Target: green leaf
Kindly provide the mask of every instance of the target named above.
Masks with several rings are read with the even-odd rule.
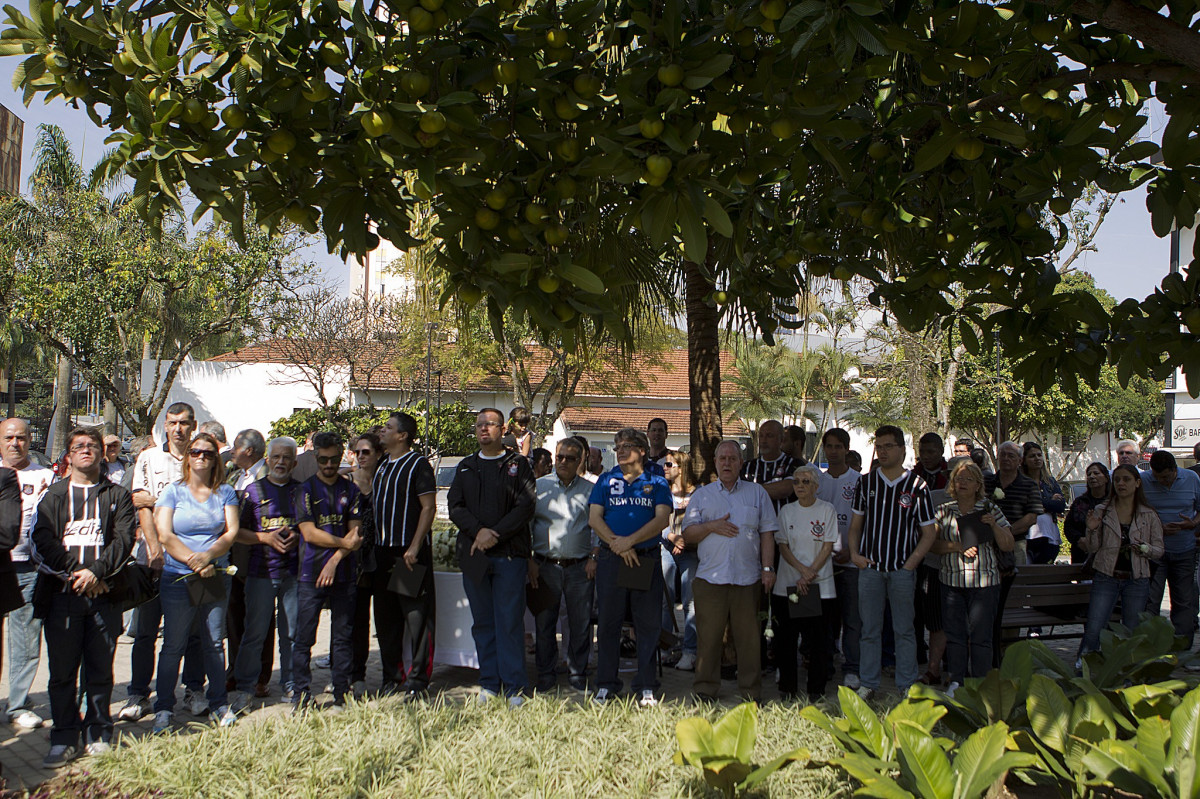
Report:
[[[1008,730],[1006,723],[1000,722],[978,730],[963,742],[956,755],[953,769],[956,775],[956,787],[954,793],[956,799],[964,799],[978,797],[1003,773],[1003,769],[997,770],[1002,757],[1005,753]]]
[[[678,222],[685,253],[688,259],[696,263],[703,263],[707,254],[707,233],[698,213],[686,195],[680,194],[677,201]]]
[[[954,792],[954,780],[950,763],[945,753],[929,734],[910,724],[898,724],[895,729],[898,758],[902,772],[917,789],[917,793],[925,799],[952,799]]]
[[[704,198],[704,217],[715,232],[722,237],[729,238],[733,236],[733,227],[732,222],[725,210],[718,201],[707,194]]]
[[[1032,730],[1046,745],[1056,751],[1064,751],[1071,709],[1071,704],[1066,695],[1055,681],[1036,673],[1031,679],[1026,702],[1027,712]]]
[[[1159,147],[1157,143],[1153,141],[1143,141],[1132,144],[1121,150],[1113,160],[1117,163],[1125,163],[1147,159],[1159,152]]]
[[[1173,799],[1177,794],[1164,779],[1162,773],[1155,770],[1150,762],[1127,741],[1106,740],[1097,745],[1091,745],[1091,749],[1083,757],[1083,765],[1089,771],[1120,790],[1143,796],[1153,796]]]
[[[789,9],[777,26],[780,33],[785,33],[795,27],[805,18],[826,12],[827,4],[822,0],[806,0]]]
[[[605,284],[594,272],[582,266],[572,263],[560,264],[559,271],[560,275],[585,293],[601,295],[605,293]]]
[[[1171,738],[1167,759],[1173,764],[1180,796],[1196,799],[1200,796],[1200,718],[1200,687],[1189,692],[1171,715]]]
[[[893,758],[894,748],[884,727],[875,713],[856,693],[845,686],[840,686],[838,690],[840,706],[847,722],[850,726],[848,734],[862,744],[869,754],[882,760],[889,761]]]
[[[713,726],[713,745],[716,752],[734,757],[744,763],[749,763],[753,752],[756,735],[757,705],[753,702],[745,702],[727,713]]]
[[[676,734],[682,756],[691,764],[698,767],[703,767],[704,758],[715,755],[713,744],[713,729],[711,723],[706,719],[699,717],[694,717],[680,720],[676,726]]]
[[[807,763],[811,756],[809,750],[805,748],[799,748],[773,759],[760,767],[751,771],[739,785],[739,790],[746,791],[751,790],[767,778],[772,773],[795,762],[802,761]]]
[[[1150,763],[1155,770],[1161,773],[1166,771],[1168,764],[1166,757],[1171,738],[1171,727],[1169,719],[1158,717],[1150,717],[1142,720],[1139,724],[1135,739],[1137,749]]]
[[[865,755],[848,751],[840,757],[825,762],[830,765],[840,769],[853,778],[865,784],[869,784],[885,776],[895,768],[895,764]]]
[[[955,145],[966,136],[962,131],[947,131],[943,130],[936,134],[920,148],[914,158],[913,167],[914,171],[919,173],[927,171],[943,163],[950,155]]]
[[[889,725],[893,725],[903,722],[914,725],[928,732],[932,732],[933,728],[947,713],[946,708],[928,700],[915,700],[911,698],[898,704],[886,715],[886,720]]]

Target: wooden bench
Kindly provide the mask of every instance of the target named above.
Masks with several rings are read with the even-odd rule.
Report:
[[[1080,564],[1053,564],[1037,565],[1032,564],[1019,566],[1002,610],[1002,641],[1008,643],[1020,639],[1019,629],[1029,627],[1061,627],[1065,625],[1083,625],[1086,621],[1087,608],[1091,597],[1091,580],[1083,575]],[[1081,637],[1082,632],[1044,631],[1040,637],[1046,639],[1065,639]]]

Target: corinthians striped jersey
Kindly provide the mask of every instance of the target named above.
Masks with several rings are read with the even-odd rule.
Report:
[[[910,470],[906,470],[894,481],[889,482],[878,468],[859,479],[852,508],[854,515],[864,517],[858,552],[875,563],[872,568],[888,572],[900,569],[915,549],[920,539],[921,526],[934,524],[934,513],[930,493],[924,480]]]
[[[762,485],[782,480],[791,480],[794,470],[805,463],[782,452],[778,457],[772,460],[766,460],[760,457],[751,459],[744,464],[740,474],[741,479]],[[771,501],[777,513],[781,507],[796,500],[795,493],[789,493],[785,498]]]
[[[68,508],[69,520],[62,534],[62,546],[82,566],[91,565],[98,557],[105,544],[98,506],[99,485],[86,486],[72,482],[68,496]]]
[[[408,547],[417,529],[421,513],[420,496],[436,493],[436,482],[433,470],[427,459],[414,449],[397,458],[388,457],[380,462],[372,481],[372,500],[376,531],[376,545],[384,547]]]

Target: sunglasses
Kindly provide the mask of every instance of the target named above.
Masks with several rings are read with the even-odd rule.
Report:
[[[193,448],[188,451],[189,457],[198,458],[211,460],[216,458],[216,451],[209,449],[199,449]]]
[[[321,465],[326,465],[332,463],[341,463],[341,456],[316,456],[317,463]]]
[[[676,468],[677,466],[678,465],[672,462],[665,462],[663,465],[664,468]]]
[[[369,456],[374,454],[374,449],[367,449],[355,450],[355,454],[359,456]]]

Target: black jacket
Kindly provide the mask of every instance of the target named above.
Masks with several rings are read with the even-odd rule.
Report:
[[[38,564],[39,574],[34,594],[34,605],[48,601],[52,594],[68,587],[60,575],[69,575],[82,568],[89,568],[100,580],[106,580],[124,566],[132,551],[137,519],[130,492],[118,485],[101,479],[97,504],[105,543],[98,558],[89,563],[80,563],[74,555],[62,546],[62,537],[68,521],[71,482],[65,479],[49,486],[38,505],[30,535],[34,561]]]
[[[497,534],[499,541],[486,553],[491,556],[528,558],[531,554],[530,524],[536,505],[536,490],[533,472],[527,457],[509,451],[499,460],[481,459],[477,453],[467,456],[459,464],[447,496],[449,516],[458,529],[460,538],[472,543],[481,528],[492,528]]]
[[[11,570],[10,551],[17,543],[19,539],[22,520],[22,502],[20,485],[16,472],[11,468],[0,467],[0,571]]]

